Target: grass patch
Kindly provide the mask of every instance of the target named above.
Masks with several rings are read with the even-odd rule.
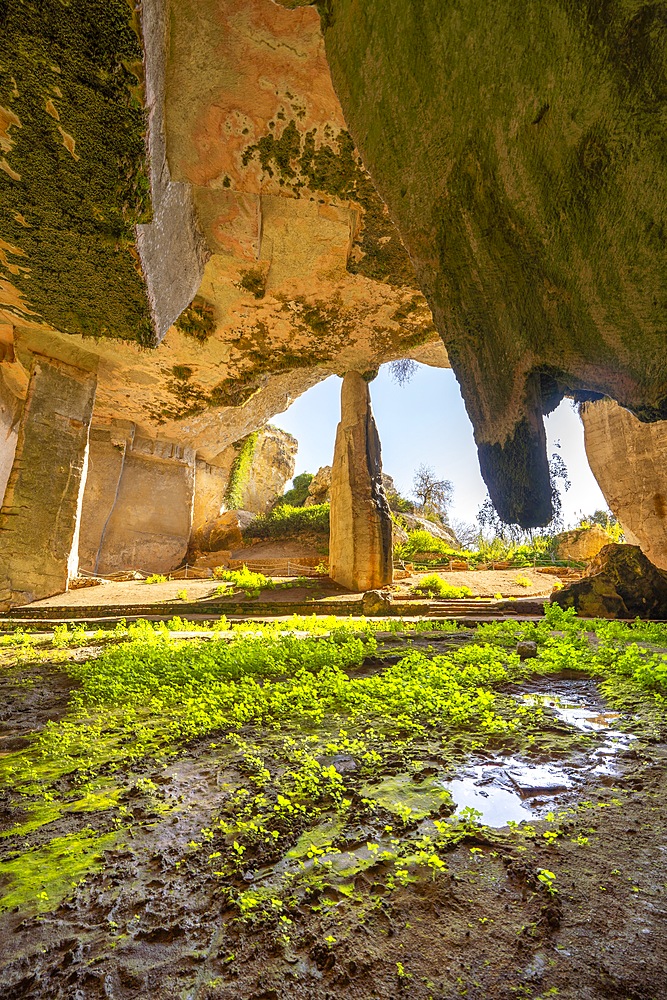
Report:
[[[62,625],[54,644],[20,631],[3,638],[2,660],[20,673],[21,664],[55,661],[77,682],[66,716],[33,735],[29,746],[0,759],[0,775],[6,794],[27,820],[6,832],[1,907],[51,908],[89,873],[103,866],[102,850],[124,839],[136,823],[155,824],[180,805],[163,794],[160,774],[183,758],[195,765],[202,744],[227,772],[224,795],[215,794],[210,814],[176,862],[199,877],[213,879],[240,917],[255,921],[276,919],[302,881],[311,889],[339,883],[357,868],[383,863],[388,889],[403,884],[422,868],[431,878],[446,869],[446,851],[478,827],[473,814],[451,823],[444,820],[452,805],[437,783],[472,753],[482,750],[561,754],[595,739],[557,725],[542,707],[519,703],[505,688],[530,676],[575,670],[598,678],[609,701],[639,716],[635,728],[652,739],[667,729],[667,656],[650,646],[667,645],[667,626],[645,623],[582,621],[554,604],[539,623],[497,622],[478,627],[471,642],[442,652],[414,648],[371,675],[359,668],[381,655],[377,633],[457,632],[457,623],[345,620],[296,616],[284,623],[214,623],[214,638],[197,637],[197,630],[212,628],[175,618],[166,624],[139,623],[90,634]],[[290,857],[292,866],[280,869],[269,889],[243,886],[243,871],[271,867]],[[49,824],[64,816],[81,826],[69,836],[49,836]],[[519,639],[535,639],[539,657],[522,663],[514,649]],[[105,646],[100,654],[78,663],[69,650],[95,641]],[[369,832],[362,858],[353,853],[359,828]],[[425,837],[416,830],[427,814],[436,833]],[[169,631],[192,631],[191,640],[173,639]],[[341,771],[333,764],[341,756],[351,764]]]
[[[471,596],[473,592],[466,586],[457,587],[449,584],[436,574],[434,573],[424,577],[416,584],[412,588],[412,592],[418,596],[439,597],[445,599],[459,599]]]

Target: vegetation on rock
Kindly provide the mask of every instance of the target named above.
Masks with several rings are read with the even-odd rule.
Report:
[[[264,539],[275,538],[286,538],[301,534],[316,534],[328,538],[329,528],[329,517],[330,507],[329,503],[305,507],[297,507],[286,504],[277,505],[267,514],[258,516],[244,531],[244,536]]]

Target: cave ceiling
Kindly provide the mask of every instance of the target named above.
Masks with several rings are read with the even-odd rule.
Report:
[[[31,352],[48,354],[99,372],[94,421],[133,420],[143,433],[194,447],[207,461],[329,374],[370,368],[405,355],[444,367],[449,363],[404,245],[350,138],[332,85],[317,11],[310,6],[292,14],[269,0],[177,0],[165,11],[156,0],[144,4],[145,66],[136,62],[139,26],[127,18],[127,5],[98,0],[81,17],[115,24],[116,33],[83,53],[73,74],[64,65],[79,39],[59,18],[45,19],[45,38],[32,39],[28,15],[58,5],[20,1],[3,19],[17,61],[0,63],[0,136],[3,168],[0,172],[0,342],[15,362],[0,367],[12,391],[25,394]],[[150,116],[147,158],[136,144],[140,104]],[[130,174],[119,213],[117,185],[110,178],[114,157],[118,170]],[[125,139],[109,139],[103,128],[116,122]],[[124,45],[122,64],[112,58],[120,37]],[[43,145],[41,165],[32,154],[36,140]],[[94,113],[88,122],[82,109],[87,101]]]

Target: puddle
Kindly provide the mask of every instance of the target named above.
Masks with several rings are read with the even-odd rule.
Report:
[[[584,732],[600,734],[600,743],[582,759],[566,762],[532,763],[513,756],[471,763],[453,779],[440,782],[450,792],[456,805],[454,820],[468,807],[479,811],[482,824],[494,827],[536,818],[552,809],[557,796],[574,792],[577,788],[593,778],[617,773],[617,755],[635,739],[634,735],[614,728],[622,717],[620,713],[606,710],[599,698],[595,684],[588,679],[563,681],[546,691],[523,692],[516,696],[525,703],[549,709],[563,722]]]

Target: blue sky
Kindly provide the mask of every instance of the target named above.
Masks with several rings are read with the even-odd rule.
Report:
[[[487,493],[479,471],[472,430],[453,371],[420,365],[411,380],[405,386],[398,386],[389,375],[389,366],[385,365],[370,386],[373,408],[381,439],[384,471],[393,477],[399,492],[409,496],[415,469],[422,463],[432,467],[439,477],[451,480],[454,486],[454,498],[450,514],[451,519],[472,522]],[[273,418],[272,423],[292,433],[299,440],[296,474],[306,471],[314,473],[322,465],[331,464],[337,423],[339,418],[341,380],[333,375],[300,397],[283,413]],[[606,504],[587,462],[580,419],[569,400],[564,400],[555,412],[546,419],[549,453],[553,452],[555,441],[561,441],[560,453],[567,466],[572,485],[563,498],[565,524],[575,523],[581,512],[588,514]]]

